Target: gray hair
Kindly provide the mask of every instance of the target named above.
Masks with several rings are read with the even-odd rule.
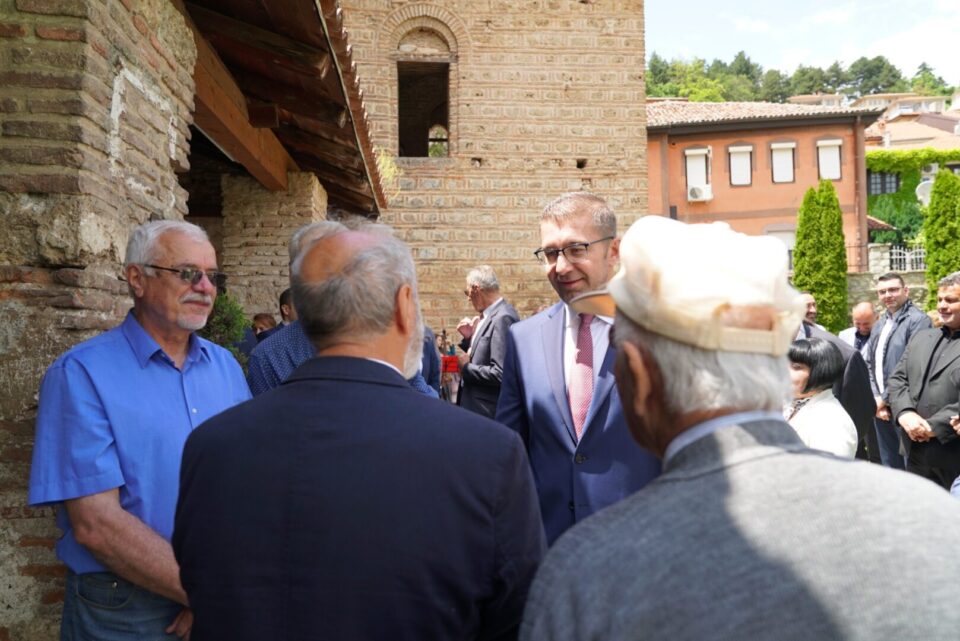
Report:
[[[354,342],[382,334],[389,328],[394,318],[396,293],[404,285],[411,285],[414,301],[418,301],[416,274],[411,251],[407,245],[394,236],[390,227],[380,224],[360,224],[355,227],[356,231],[376,235],[379,242],[356,252],[338,272],[321,281],[305,281],[301,273],[305,256],[313,246],[321,240],[347,232],[351,228],[338,222],[327,221],[321,229],[319,223],[312,225],[315,231],[296,257],[291,268],[291,279],[294,303],[301,323],[307,335],[319,350],[332,346],[347,336]]]
[[[946,287],[960,286],[960,271],[956,271],[942,278],[938,282],[938,289]]]
[[[565,193],[550,202],[543,210],[540,216],[540,222],[551,221],[559,225],[571,219],[587,215],[591,216],[595,228],[604,236],[616,236],[617,223],[615,213],[604,199],[592,193],[584,191]]]
[[[467,274],[466,279],[466,283],[468,287],[477,286],[482,290],[487,291],[497,291],[501,288],[499,282],[493,268],[489,265],[480,265],[470,270]]]
[[[618,346],[625,342],[643,346],[655,360],[663,381],[663,401],[669,411],[675,414],[696,411],[710,411],[723,409],[780,411],[790,396],[790,384],[786,356],[705,350],[678,342],[651,332],[638,325],[618,311],[615,326],[615,340]]]
[[[160,237],[167,233],[174,232],[182,234],[196,241],[210,242],[207,233],[200,227],[194,224],[183,221],[173,220],[158,220],[145,223],[134,229],[130,236],[126,247],[124,267],[131,265],[142,265],[157,261],[157,243]]]

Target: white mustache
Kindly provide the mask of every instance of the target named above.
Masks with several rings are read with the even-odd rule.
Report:
[[[183,303],[195,302],[210,305],[212,304],[213,300],[210,295],[194,292],[190,292],[181,297],[180,302]]]

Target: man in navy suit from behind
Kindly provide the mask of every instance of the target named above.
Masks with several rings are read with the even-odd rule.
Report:
[[[294,300],[302,325],[319,351],[280,386],[199,426],[185,445],[173,544],[194,614],[193,640],[226,639],[505,639],[515,638],[529,585],[545,547],[535,488],[520,437],[486,418],[417,393],[404,381],[419,367],[423,333],[413,261],[409,249],[383,226],[369,225],[351,229],[330,221],[327,230],[303,249],[292,265]]]
[[[608,335],[613,318],[578,315],[568,304],[578,294],[603,288],[613,275],[619,257],[615,213],[602,198],[588,192],[572,192],[559,197],[545,207],[540,218],[541,248],[535,252],[561,302],[533,317],[510,326],[496,420],[518,431],[526,444],[536,482],[548,543],[552,543],[563,531],[597,511],[632,494],[659,474],[660,461],[633,441],[627,429],[614,380],[613,367],[615,352]]]

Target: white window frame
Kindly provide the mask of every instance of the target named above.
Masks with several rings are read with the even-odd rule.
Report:
[[[772,182],[776,184],[791,183],[795,182],[796,148],[796,142],[781,142],[779,143],[771,143],[770,147],[771,151],[771,174]],[[785,165],[785,159],[789,156],[789,163]]]
[[[710,184],[710,148],[695,148],[684,150],[685,160],[685,172],[687,188],[688,190],[692,187],[703,187]],[[699,168],[702,168],[703,180],[701,181],[691,180],[691,177],[698,178],[695,174],[699,173]]]
[[[730,173],[730,182],[731,186],[748,186],[752,184],[752,161],[753,145],[737,145],[728,147],[728,153]]]
[[[818,156],[818,167],[820,179],[834,180],[838,180],[842,179],[841,158],[842,139],[829,139],[827,140],[821,140],[816,143]]]

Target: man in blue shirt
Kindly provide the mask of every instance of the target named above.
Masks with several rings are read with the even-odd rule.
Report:
[[[169,540],[172,533],[182,447],[189,433],[203,421],[250,397],[241,369],[229,352],[193,333],[204,326],[225,276],[217,270],[216,254],[203,229],[180,221],[154,221],[135,229],[127,246],[124,273],[135,305],[119,327],[72,347],[49,368],[41,385],[29,494],[30,505],[62,503],[57,522],[64,534],[57,544],[57,555],[68,566],[61,639],[161,639],[172,633],[184,637],[193,622]]]

